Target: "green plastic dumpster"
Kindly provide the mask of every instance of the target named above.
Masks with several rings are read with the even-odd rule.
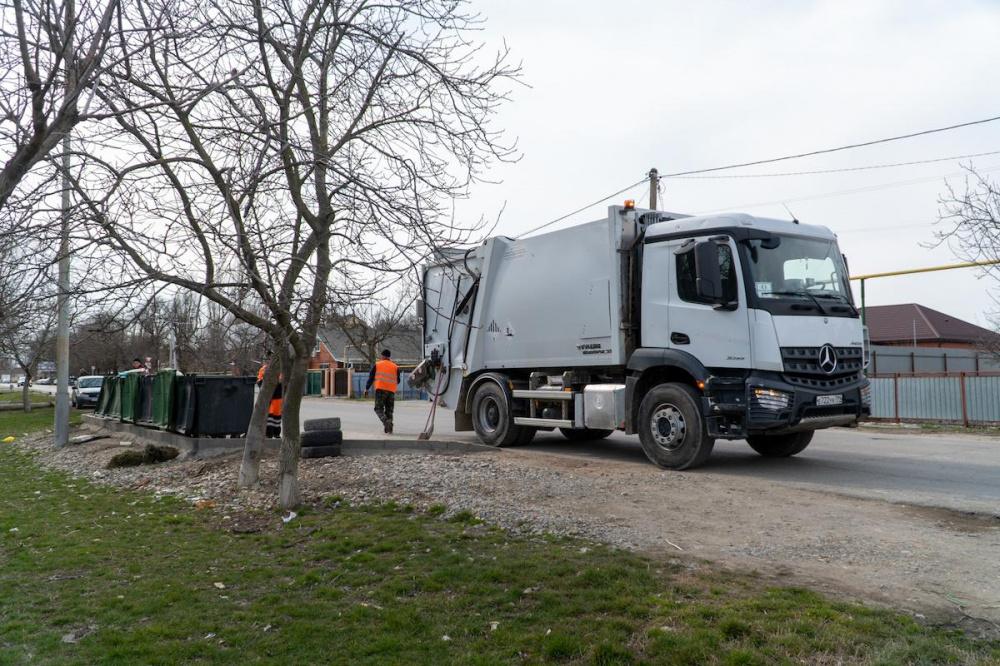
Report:
[[[140,389],[141,373],[131,371],[123,374],[120,379],[120,420],[123,422],[136,423],[139,415],[140,407]]]
[[[112,391],[114,391],[113,384],[117,377],[107,376],[102,383],[97,404],[94,411],[95,416],[103,417],[107,416],[111,400]]]
[[[159,371],[153,379],[152,390],[152,425],[164,429],[173,427],[176,383],[178,373],[173,369]]]
[[[154,376],[145,375],[139,377],[137,402],[135,420],[137,424],[147,425],[152,425],[153,421],[153,390]]]
[[[111,392],[109,396],[108,407],[105,417],[119,419],[121,412],[121,391],[122,377],[114,376],[111,385]]]
[[[187,375],[177,378],[175,396],[176,403],[174,429],[189,436],[206,437],[219,437],[240,435],[246,433],[253,408],[255,377],[207,376]]]

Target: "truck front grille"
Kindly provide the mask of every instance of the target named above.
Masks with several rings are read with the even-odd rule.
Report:
[[[819,358],[822,347],[782,347],[781,352],[786,380],[796,385],[823,390],[835,389],[858,381],[863,367],[863,349],[859,347],[836,347],[837,365],[832,373],[825,372],[819,365]]]

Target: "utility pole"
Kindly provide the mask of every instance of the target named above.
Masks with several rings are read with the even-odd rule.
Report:
[[[58,272],[56,358],[57,382],[54,431],[56,448],[67,446],[69,437],[69,303],[70,281],[70,237],[69,232],[71,201],[70,193],[71,141],[70,131],[68,129],[62,141],[62,208],[58,264]],[[75,0],[66,0],[66,53],[65,84],[66,96],[70,95],[75,85],[74,67],[75,63],[73,38],[75,31]]]
[[[173,322],[170,330],[169,345],[169,364],[170,368],[176,370],[177,368],[176,339],[176,329],[172,326],[175,326],[177,322]]]
[[[650,189],[649,196],[649,206],[651,210],[657,210],[657,190],[659,177],[658,176],[658,171],[656,168],[652,168],[649,172],[649,185]]]

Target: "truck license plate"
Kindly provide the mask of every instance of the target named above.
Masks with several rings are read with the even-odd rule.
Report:
[[[843,403],[843,394],[834,394],[832,395],[825,395],[817,396],[816,401],[816,406],[822,406],[839,405]]]

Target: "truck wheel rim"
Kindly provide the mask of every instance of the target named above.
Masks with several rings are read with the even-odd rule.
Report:
[[[488,397],[483,400],[480,406],[480,416],[479,421],[485,432],[495,432],[500,422],[500,407],[497,401],[493,397]]]
[[[657,408],[652,415],[650,426],[654,441],[662,448],[669,450],[675,450],[682,445],[686,437],[686,423],[682,413],[674,405],[666,404]]]

